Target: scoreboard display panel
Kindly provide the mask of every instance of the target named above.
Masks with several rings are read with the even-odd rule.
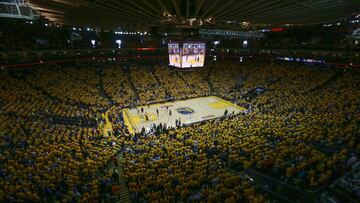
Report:
[[[182,64],[181,68],[204,67],[205,51],[205,43],[184,43],[183,45],[182,60]]]
[[[180,52],[179,43],[170,43],[168,44],[169,56],[169,65],[177,67],[180,67],[181,65],[180,59],[181,60],[180,56]]]
[[[204,66],[205,56],[206,50],[206,46],[204,42],[172,42],[168,44],[169,56],[169,65],[172,66],[185,69],[187,68],[202,67]]]

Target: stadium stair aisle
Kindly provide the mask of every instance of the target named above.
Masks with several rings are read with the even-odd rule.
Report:
[[[175,72],[181,80],[185,83],[188,88],[192,90],[192,93],[195,93],[195,91],[183,77],[178,71],[176,68]]]
[[[279,198],[288,202],[294,202],[302,198],[302,202],[314,202],[309,199],[310,195],[305,191],[281,181],[252,169],[246,169],[245,172],[258,186],[274,195]]]
[[[18,76],[14,74],[8,74],[12,77],[17,80],[19,80],[25,83],[32,89],[40,93],[48,98],[53,101],[62,102],[62,99],[59,98],[52,95],[42,88],[37,86],[36,86],[28,81],[23,77]]]
[[[134,125],[129,115],[128,110],[129,109],[126,109],[122,110],[123,117],[124,119],[124,123],[128,128],[129,133],[131,133],[131,134],[135,132],[135,130],[136,130]]]
[[[117,181],[116,185],[119,186],[120,190],[115,194],[113,194],[117,197],[116,200],[112,200],[111,202],[124,203],[131,203],[130,198],[129,191],[127,185],[127,181],[124,176],[124,173],[122,168],[122,164],[123,164],[121,152],[120,151],[115,154],[114,155],[109,161],[106,168],[106,172],[108,172],[112,173],[116,172],[118,178]],[[114,163],[117,162],[117,164]],[[104,201],[107,202],[109,201]]]
[[[87,84],[92,85],[90,84],[89,83],[89,82],[81,78],[76,75],[69,74],[68,72],[64,71],[64,69],[60,69],[60,72],[65,75],[72,79],[72,80],[77,81],[81,81],[83,83]]]
[[[297,196],[300,197],[303,201],[306,200],[305,202],[314,203],[315,201],[312,196],[308,192],[300,190],[299,188],[292,186],[266,175],[254,170],[250,169],[245,169],[245,171],[238,171],[229,168],[230,172],[234,175],[238,175],[242,178],[245,178],[256,184],[256,186],[267,192],[275,202],[286,202],[290,203],[295,202],[300,199],[293,197]]]
[[[107,101],[108,99],[109,104],[114,105],[116,103],[111,96],[109,96],[106,92],[104,88],[104,84],[102,78],[102,74],[103,70],[101,67],[99,71],[96,71],[96,75],[98,78],[98,88],[100,96],[106,99]]]
[[[209,66],[208,71],[204,79],[206,82],[209,88],[211,96],[212,94],[213,96],[214,89],[213,85],[211,81],[210,77],[212,73],[212,66]]]
[[[124,69],[126,68],[122,68],[125,73],[127,73],[127,79],[130,85],[132,91],[137,101],[140,102],[141,100],[139,95],[136,90],[135,86],[131,78],[131,70],[130,68]]]
[[[167,95],[168,96],[170,96],[169,93],[170,92],[165,86],[161,85],[160,79],[158,78],[154,70],[155,69],[151,69],[151,73],[152,75],[158,83],[160,86],[164,91]]]
[[[336,80],[343,72],[342,70],[338,70],[338,71],[326,80],[318,85],[319,86],[316,86],[310,89],[307,93],[308,94],[319,91],[322,87],[324,87],[334,81],[336,81]]]
[[[87,109],[91,107],[89,104],[86,104],[80,101],[75,101],[69,98],[68,97],[68,101],[65,100],[51,94],[46,90],[42,87],[37,85],[30,82],[24,77],[20,77],[13,74],[11,74],[12,77],[19,80],[24,82],[25,83],[31,88],[36,91],[37,91],[42,94],[48,98],[53,101],[56,101],[62,103],[64,102],[65,104],[72,105],[76,105],[83,109]]]
[[[124,176],[124,173],[122,168],[122,164],[123,164],[121,152],[118,152],[115,156],[116,162],[118,163],[116,167],[115,162],[113,159],[108,166],[108,167],[107,171],[113,173],[115,170],[118,176],[118,185],[120,188],[120,190],[117,196],[118,196],[118,200],[117,198],[116,202],[121,203],[131,203],[130,198],[130,194],[127,185],[127,181]]]
[[[293,202],[282,195],[280,194],[276,191],[271,190],[271,188],[268,188],[263,186],[258,182],[260,181],[254,181],[254,179],[249,175],[243,171],[241,171],[241,172],[230,169],[230,173],[233,175],[236,175],[243,179],[247,179],[251,182],[255,183],[256,187],[260,188],[262,190],[266,191],[271,199],[275,201],[273,202],[282,202],[291,203]]]
[[[113,135],[113,128],[112,123],[109,119],[108,112],[104,112],[106,113],[102,114],[102,118],[106,121],[105,122],[103,126],[99,126],[99,128],[102,128],[103,134],[106,137],[108,137],[112,135]],[[110,135],[109,135],[109,131],[112,134]]]
[[[124,177],[124,173],[122,167],[123,162],[122,160],[122,156],[120,155],[117,156],[119,163],[120,163],[118,168],[119,174],[119,184],[121,189],[120,196],[120,203],[128,203],[132,202],[130,200],[129,193],[125,178]]]

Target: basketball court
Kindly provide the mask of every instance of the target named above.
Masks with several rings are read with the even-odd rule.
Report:
[[[164,103],[147,106],[142,106],[130,109],[124,109],[123,112],[124,121],[130,133],[140,132],[143,127],[148,132],[153,124],[158,125],[161,123],[169,127],[176,126],[176,120],[180,120],[182,124],[189,124],[199,122],[224,116],[224,112],[227,110],[229,114],[238,114],[247,110],[246,109],[215,96],[211,96],[207,97],[203,97]]]

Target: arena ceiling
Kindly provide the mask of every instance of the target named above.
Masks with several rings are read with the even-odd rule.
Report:
[[[306,24],[328,22],[336,20],[355,14],[360,11],[360,0],[30,0],[31,5],[41,11],[42,15],[52,21],[62,24],[96,26],[112,28],[124,25],[163,26],[169,25],[184,26],[198,26],[210,24],[220,25],[223,24],[246,24],[248,21],[251,24],[271,24],[275,25],[288,24]]]

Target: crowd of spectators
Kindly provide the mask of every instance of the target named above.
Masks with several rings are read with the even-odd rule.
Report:
[[[117,201],[119,197],[119,174],[113,167],[118,165],[116,157],[121,156],[120,164],[124,172],[123,178],[127,185],[131,200],[135,202],[243,202],[266,202],[272,198],[247,179],[237,175],[243,170],[252,169],[304,190],[314,191],[328,185],[351,168],[359,155],[360,86],[360,75],[357,69],[337,69],[295,64],[251,60],[243,63],[217,63],[189,72],[182,72],[176,69],[162,66],[142,67],[133,64],[109,67],[75,64],[67,66],[49,65],[17,70],[1,70],[0,75],[0,138],[0,165],[0,202],[31,201],[86,202]],[[212,94],[239,103],[245,103],[253,107],[251,113],[225,117],[210,121],[177,128],[164,129],[154,134],[128,134],[119,117],[121,108],[137,105],[163,102],[169,99],[186,99]],[[110,119],[113,123],[114,134],[106,137],[98,126],[104,122],[102,114],[110,108]],[[248,92],[260,87],[268,89],[263,93],[249,98]],[[58,123],[55,118],[64,118],[82,121],[75,124],[71,122]],[[86,126],[83,120],[92,120]]]
[[[215,93],[229,99],[245,100],[254,105],[257,111],[251,114],[222,119],[177,129],[172,129],[159,135],[136,135],[123,141],[126,147],[124,151],[124,169],[129,180],[129,189],[133,194],[132,199],[140,202],[144,199],[164,200],[164,201],[204,199],[217,202],[232,201],[241,201],[244,197],[252,202],[263,201],[264,196],[258,196],[254,190],[251,195],[238,191],[233,186],[231,181],[233,177],[229,168],[240,170],[251,168],[292,185],[314,191],[330,183],[346,171],[351,170],[350,159],[356,159],[360,147],[357,135],[359,131],[358,121],[359,115],[358,96],[359,74],[357,70],[342,70],[273,63],[257,63],[241,66],[234,64],[222,64],[221,68],[214,67],[210,78],[213,83]],[[243,95],[255,87],[263,87],[271,90],[251,100]],[[223,169],[224,179],[212,175]],[[186,92],[186,86],[180,86],[182,93]],[[333,149],[330,155],[327,148]]]

